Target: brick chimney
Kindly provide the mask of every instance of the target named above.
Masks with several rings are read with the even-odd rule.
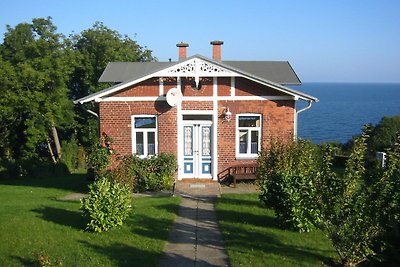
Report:
[[[221,45],[223,45],[223,41],[214,40],[216,41],[211,41],[210,43],[213,47],[213,59],[216,60],[221,60]]]
[[[187,48],[189,45],[189,44],[182,42],[181,42],[176,45],[179,49],[178,53],[179,57],[179,59],[180,61],[186,59],[187,55]]]

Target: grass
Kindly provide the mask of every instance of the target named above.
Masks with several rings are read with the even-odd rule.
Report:
[[[217,214],[220,227],[223,233],[230,260],[232,266],[277,266],[281,267],[288,266],[323,266],[323,262],[337,256],[329,241],[321,231],[316,231],[308,233],[300,233],[282,229],[278,225],[277,221],[272,210],[267,209],[259,202],[257,194],[236,195],[232,194],[227,194],[218,199],[216,205]]]
[[[62,266],[157,266],[172,223],[178,210],[179,198],[165,197],[153,198],[149,197],[137,198],[133,199],[133,209],[132,213],[123,226],[101,234],[87,232],[83,231],[86,223],[81,214],[79,202],[61,201],[56,199],[69,193],[80,192],[86,188],[84,175],[76,174],[57,178],[0,180],[0,266],[34,266],[39,253],[45,253],[51,260],[62,262]]]

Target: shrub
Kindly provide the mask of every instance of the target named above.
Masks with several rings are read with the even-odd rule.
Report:
[[[145,159],[141,159],[136,156],[132,156],[133,171],[136,177],[136,186],[135,191],[141,192],[147,190],[152,191],[169,190],[173,188],[173,182],[174,174],[177,170],[177,166],[176,157],[172,154],[163,153],[156,156]]]
[[[262,151],[258,160],[258,176],[260,191],[261,191],[260,198],[267,206],[273,209],[280,223],[284,226],[301,232],[313,229],[315,224],[319,222],[320,218],[319,210],[315,201],[316,191],[313,185],[313,177],[317,171],[318,161],[318,155],[316,147],[312,145],[309,141],[299,141],[284,143],[274,142],[269,151]]]
[[[367,145],[369,149],[373,154],[377,151],[384,151],[389,148],[393,148],[396,141],[396,133],[400,131],[400,115],[396,116],[390,117],[383,117],[379,123],[372,129],[369,140]]]
[[[62,161],[68,168],[70,172],[85,168],[85,151],[83,147],[78,145],[78,142],[74,134],[69,141],[62,141]]]
[[[373,171],[367,172],[365,165],[366,146],[368,129],[362,135],[354,140],[352,150],[346,165],[346,169],[343,177],[339,178],[331,171],[331,159],[328,148],[323,158],[323,167],[317,176],[317,199],[321,210],[322,220],[321,226],[327,233],[341,260],[341,264],[345,266],[354,266],[370,259],[379,253],[382,260],[389,255],[397,255],[399,237],[398,233],[400,222],[400,211],[399,207],[400,201],[400,145],[388,153],[388,165],[384,171]],[[389,261],[395,261],[391,256]]]
[[[132,191],[133,192],[136,187],[137,181],[137,177],[134,171],[133,159],[130,155],[130,157],[123,157],[119,165],[111,171],[111,179],[116,182],[120,184],[122,184],[128,186],[131,192]]]
[[[63,265],[61,260],[51,258],[46,252],[41,252],[39,253],[35,253],[34,255],[35,257],[34,266],[41,267],[50,267],[59,266],[63,266]]]
[[[111,164],[111,155],[114,153],[112,149],[112,137],[104,132],[101,139],[97,143],[93,144],[88,153],[87,160],[89,168],[93,169],[95,176],[94,178],[97,179],[105,172],[107,167]]]
[[[128,186],[120,184],[116,182],[110,182],[107,178],[103,177],[89,186],[90,191],[88,197],[81,200],[81,208],[85,217],[89,220],[86,229],[95,232],[104,232],[116,226],[122,225],[123,221],[127,218],[131,209],[131,201],[132,199],[131,192]]]

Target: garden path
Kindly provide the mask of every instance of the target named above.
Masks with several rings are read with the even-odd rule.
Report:
[[[170,233],[169,240],[164,249],[164,256],[160,263],[160,267],[185,266],[229,266],[229,261],[222,235],[219,229],[214,206],[214,201],[216,197],[220,196],[221,190],[219,184],[215,182],[196,183],[178,182],[175,187],[175,194],[183,197],[177,218],[174,223],[172,231]]]

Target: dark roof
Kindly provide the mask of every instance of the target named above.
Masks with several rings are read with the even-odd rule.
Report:
[[[149,76],[155,75],[162,70],[180,63],[186,61],[197,58],[227,69],[248,78],[252,79],[257,82],[271,86],[280,91],[299,97],[304,100],[318,102],[319,100],[312,96],[285,86],[284,84],[300,84],[300,81],[292,68],[288,62],[266,61],[218,61],[199,55],[194,55],[182,61],[174,62],[112,62],[108,64],[99,81],[102,82],[113,82],[117,84],[82,98],[74,101],[74,103],[85,103],[107,95],[127,87]],[[280,71],[271,70],[275,67],[282,70]],[[276,82],[270,79],[275,77]],[[258,75],[253,73],[258,71]],[[271,78],[265,78],[266,75]]]
[[[111,62],[107,64],[107,65],[100,78],[99,77],[99,82],[111,82],[115,83],[124,82],[130,80],[134,80],[143,77],[160,70],[176,64],[176,62]]]
[[[297,85],[302,83],[294,71],[289,62],[285,61],[222,61],[222,63],[237,69],[248,73],[266,80],[272,81],[279,84],[292,84]]]
[[[221,61],[222,64],[229,66],[240,71],[242,71],[254,76],[280,84],[289,84],[296,85],[301,84],[301,82],[288,61]],[[107,66],[100,78],[98,82],[123,82],[140,78],[178,63],[180,62],[110,62]]]

